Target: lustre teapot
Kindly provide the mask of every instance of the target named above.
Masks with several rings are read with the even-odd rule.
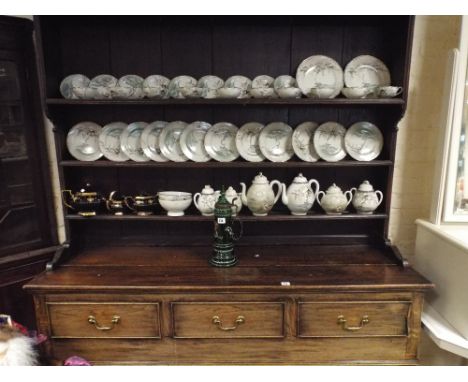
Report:
[[[248,207],[254,216],[266,216],[273,206],[278,200],[280,196],[282,187],[280,182],[276,180],[269,182],[267,178],[260,172],[254,179],[251,186],[247,192],[245,183],[241,182],[242,191],[241,195],[242,203]],[[273,186],[276,184],[278,188],[276,196],[273,191]]]
[[[357,189],[353,187],[350,192],[355,192],[352,199],[352,203],[358,214],[372,214],[375,210],[381,203],[383,199],[383,195],[381,191],[374,191],[373,186],[369,183],[366,179]]]
[[[300,172],[294,179],[291,185],[286,190],[286,185],[282,183],[282,201],[289,209],[292,215],[306,215],[308,211],[312,208],[316,195],[319,191],[319,184],[317,180],[313,179],[307,180]],[[315,185],[315,191],[312,190],[312,185]]]
[[[63,203],[72,210],[77,211],[78,215],[85,217],[90,217],[96,215],[96,211],[100,208],[103,198],[98,192],[90,190],[91,184],[87,183],[85,188],[80,189],[79,191],[74,193],[70,190],[62,190]],[[68,198],[65,196],[68,195]]]
[[[219,191],[215,191],[210,185],[205,185],[201,192],[202,193],[197,193],[193,196],[193,200],[196,207],[201,213],[204,216],[214,216],[214,207],[219,195]]]
[[[319,191],[316,198],[318,203],[324,210],[328,215],[341,215],[351,201],[353,194],[348,190],[343,193],[341,189],[333,183],[327,190],[327,192]]]

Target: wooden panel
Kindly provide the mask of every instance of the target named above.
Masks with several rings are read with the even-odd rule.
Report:
[[[284,336],[284,325],[283,321],[284,313],[284,303],[279,303],[244,302],[232,303],[233,302],[226,303],[220,302],[216,303],[194,302],[186,303],[182,302],[172,303],[173,338],[247,338],[280,338]]]
[[[299,302],[298,325],[298,337],[356,337],[379,336],[408,336],[407,321],[410,305],[411,304],[403,302],[340,302],[332,301],[328,302]],[[341,316],[345,323],[338,322]],[[364,321],[367,317],[368,322]]]
[[[83,338],[136,338],[143,337],[160,338],[159,304],[127,303],[54,303],[48,304],[48,308],[51,331],[54,338],[66,337]],[[94,316],[97,322],[97,326],[111,329],[100,330],[92,323],[88,322],[89,316]],[[119,321],[113,325],[111,321],[114,316],[120,317]]]

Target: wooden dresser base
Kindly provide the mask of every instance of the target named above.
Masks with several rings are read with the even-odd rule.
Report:
[[[115,253],[114,264],[96,263],[102,251],[88,251],[55,271],[42,274],[25,287],[34,294],[39,330],[50,337],[43,350],[53,363],[61,364],[68,356],[77,355],[89,360],[94,364],[381,364],[416,364],[424,289],[432,286],[414,271],[391,263],[386,257],[368,257],[364,264],[358,264],[350,247],[342,248],[339,255],[310,258],[302,253],[297,265],[291,265],[291,256],[280,256],[281,248],[263,248],[265,260],[251,267],[251,248],[240,249],[240,267],[228,269],[219,269],[207,266],[201,253],[207,249],[141,248],[140,254],[130,259],[122,260],[125,249],[106,249]],[[339,258],[347,255],[349,264],[339,264]],[[176,263],[167,268],[164,263],[171,262],[171,252]],[[348,281],[352,272],[355,282]]]

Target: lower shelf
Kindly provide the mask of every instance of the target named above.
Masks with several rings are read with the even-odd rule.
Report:
[[[340,215],[310,214],[302,216],[298,216],[285,214],[275,214],[273,213],[266,216],[240,215],[239,219],[246,222],[257,221],[261,222],[284,221],[322,220],[362,220],[360,219],[371,220],[376,219],[376,220],[388,218],[388,214],[382,213],[377,213],[369,215],[350,213]],[[95,221],[95,220],[120,221],[204,221],[211,222],[215,218],[212,216],[192,215],[176,216],[158,215],[158,214],[146,216],[132,215],[131,214],[118,216],[107,214],[98,214],[95,216],[89,217],[85,217],[75,214],[67,214],[65,219],[70,220]]]

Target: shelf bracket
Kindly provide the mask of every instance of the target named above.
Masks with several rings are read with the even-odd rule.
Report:
[[[70,244],[68,242],[64,242],[55,252],[52,260],[46,264],[46,272],[48,272],[54,270],[56,266],[59,262],[64,252],[70,248]]]
[[[401,253],[397,246],[392,244],[390,240],[386,240],[385,244],[390,248],[400,265],[404,268],[410,267],[411,264],[409,262]]]

